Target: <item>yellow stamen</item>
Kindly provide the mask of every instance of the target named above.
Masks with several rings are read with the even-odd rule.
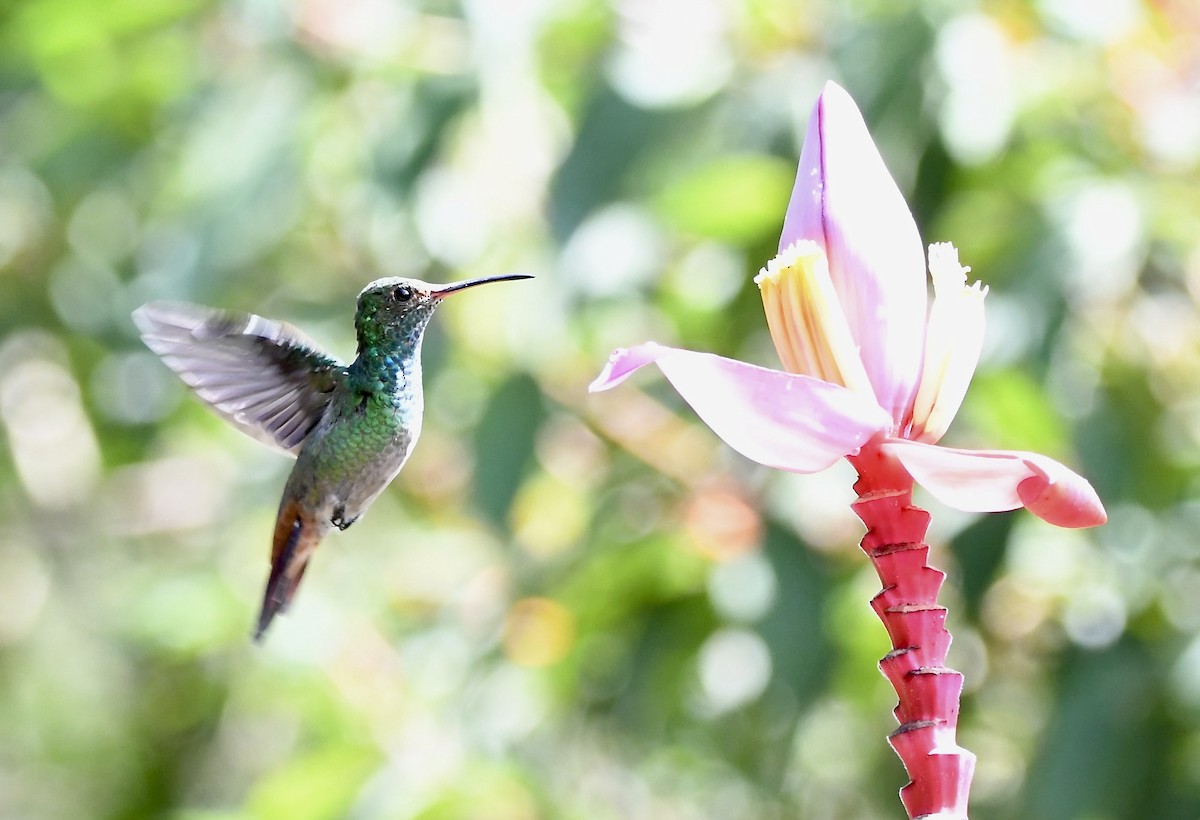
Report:
[[[807,375],[871,394],[870,383],[830,276],[826,257],[822,248],[811,240],[801,240],[784,249],[754,278],[760,289],[771,335],[784,367],[790,372]]]
[[[913,409],[912,438],[933,443],[942,437],[960,407],[979,360],[984,334],[984,298],[989,290],[977,281],[968,287],[966,274],[971,270],[959,263],[957,250],[949,243],[938,243],[929,247],[929,269],[934,286],[935,296],[928,322],[923,372]]]

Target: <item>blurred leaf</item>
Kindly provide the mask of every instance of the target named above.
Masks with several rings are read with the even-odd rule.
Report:
[[[442,147],[447,134],[462,114],[476,98],[478,88],[472,78],[460,76],[443,77],[434,75],[423,79],[412,90],[412,100],[401,109],[407,116],[396,115],[396,128],[403,131],[403,138],[385,140],[376,145],[373,159],[380,181],[402,197],[411,196],[413,187],[419,176],[433,163]]]
[[[262,820],[327,820],[346,816],[365,780],[378,762],[379,753],[375,750],[354,746],[336,746],[295,757],[259,782],[250,794],[247,804],[255,818]]]
[[[479,765],[463,776],[462,781],[446,788],[433,804],[415,815],[416,820],[469,820],[486,817],[490,820],[535,820],[548,815],[540,811],[536,800],[524,778],[503,766]]]
[[[555,237],[564,242],[593,210],[624,195],[631,174],[643,153],[658,146],[665,135],[681,124],[688,111],[653,111],[636,107],[619,96],[608,85],[600,85],[594,89],[579,127],[579,133],[570,152],[555,176],[550,191],[549,221]]]
[[[163,92],[178,88],[179,64],[190,58],[176,43],[156,42],[151,36],[136,40],[136,36],[163,27],[202,8],[203,0],[172,0],[168,2],[149,0],[116,0],[101,7],[76,0],[34,0],[23,4],[12,30],[16,46],[28,51],[43,80],[57,97],[73,105],[92,105],[108,101],[120,106],[126,103],[120,98],[131,91],[148,90],[147,97],[153,99],[155,86]],[[146,60],[153,55],[160,61],[160,77],[145,75]],[[130,79],[143,81],[126,85]]]
[[[140,636],[145,641],[159,644],[165,649],[185,655],[197,654],[246,638],[248,613],[241,610],[228,587],[215,578],[205,575],[182,575],[165,579],[144,591],[129,607],[129,631]]]
[[[725,156],[708,164],[663,191],[657,200],[659,211],[680,230],[740,245],[748,244],[766,234],[778,231],[782,224],[795,174],[794,164],[771,157],[758,155]]]
[[[986,592],[1002,570],[1006,544],[1019,513],[982,515],[953,537],[951,544],[958,572],[954,580],[960,589],[967,610],[973,618],[977,618]]]
[[[686,720],[688,703],[680,696],[692,689],[697,652],[717,623],[706,599],[698,594],[645,609],[639,613],[640,634],[634,643],[630,659],[630,680],[614,703],[614,715],[626,725],[661,741],[680,729]]]
[[[759,629],[771,650],[775,678],[789,688],[802,703],[813,697],[828,675],[829,665],[825,663],[814,664],[811,659],[827,657],[833,650],[828,637],[829,627],[823,626],[823,614],[826,608],[830,577],[820,566],[817,556],[785,529],[772,525],[767,530],[763,548],[775,574],[780,592],[773,606],[760,623]]]
[[[505,526],[511,506],[533,453],[536,435],[545,415],[541,394],[537,384],[530,376],[514,375],[493,394],[475,431],[475,500],[481,511],[497,526]]]
[[[1069,455],[1069,444],[1062,419],[1040,386],[1024,373],[1010,368],[978,374],[970,386],[962,410],[965,419],[988,448],[1029,450],[1057,457]]]
[[[590,76],[595,72],[612,36],[612,10],[603,0],[577,0],[553,4],[553,16],[544,27],[538,48],[541,77],[547,92],[569,111],[575,111],[588,94]]]
[[[1154,669],[1151,660],[1136,646],[1124,642],[1107,651],[1098,653],[1071,652],[1061,673],[1061,705],[1040,739],[1040,748],[1029,774],[1028,799],[1018,817],[1165,817],[1173,815],[1157,811],[1157,789],[1142,790],[1151,783],[1162,783],[1166,770],[1164,757],[1168,748],[1162,725],[1154,719]]]

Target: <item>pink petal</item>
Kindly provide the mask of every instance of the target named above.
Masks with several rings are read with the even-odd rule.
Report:
[[[890,426],[890,418],[868,396],[806,376],[789,374],[710,354],[665,347],[652,342],[614,352],[600,376],[589,387],[593,392],[612,388],[636,369],[655,362],[683,398],[718,436],[741,454],[764,465],[796,472],[815,472],[826,468],[842,457],[854,453],[877,432]]]
[[[910,211],[882,159],[853,100],[844,89],[831,82],[826,85],[811,115],[780,243],[781,250],[799,239],[810,239],[826,247],[832,277],[879,403],[901,427],[906,422],[921,372],[927,299],[923,245]]]
[[[1105,523],[1107,516],[1101,501],[1088,481],[1053,459],[1034,453],[1015,451],[977,451],[953,449],[908,440],[890,439],[881,445],[882,449],[899,460],[914,479],[947,506],[971,512],[990,512],[1014,509],[1022,506],[1049,523],[1064,527],[1090,527]]]

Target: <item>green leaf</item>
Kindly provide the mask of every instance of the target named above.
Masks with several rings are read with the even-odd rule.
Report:
[[[741,245],[748,244],[781,228],[794,177],[794,169],[791,163],[763,155],[740,155],[720,158],[700,168],[664,191],[656,203],[662,216],[681,230],[707,237]]]
[[[475,499],[481,511],[497,525],[504,526],[526,468],[533,455],[535,439],[545,413],[537,383],[527,375],[517,375],[501,386],[491,398],[476,432],[475,441],[476,460],[475,481]]]
[[[972,383],[963,406],[962,414],[979,433],[979,438],[988,448],[1030,450],[1053,456],[1064,456],[1068,447],[1067,436],[1062,419],[1041,387],[1025,373],[1014,370],[1001,370],[977,376]],[[954,446],[952,441],[945,441],[947,445]]]
[[[249,798],[248,806],[253,816],[265,820],[325,820],[346,816],[367,776],[374,770],[377,756],[375,752],[356,746],[342,746],[321,750],[297,757],[259,782]]]

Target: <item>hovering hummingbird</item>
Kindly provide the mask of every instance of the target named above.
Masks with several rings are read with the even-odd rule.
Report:
[[[415,279],[392,277],[372,281],[358,296],[355,323],[358,349],[356,359],[347,366],[329,355],[292,326],[251,314],[228,313],[186,303],[152,302],[137,309],[132,316],[143,340],[207,405],[244,432],[297,458],[283,491],[274,531],[270,573],[254,638],[260,639],[276,614],[288,607],[317,545],[332,526],[344,530],[354,523],[403,467],[419,435],[424,411],[420,356],[425,329],[436,307],[445,296],[485,283],[532,278],[524,274],[509,274],[436,285]]]

